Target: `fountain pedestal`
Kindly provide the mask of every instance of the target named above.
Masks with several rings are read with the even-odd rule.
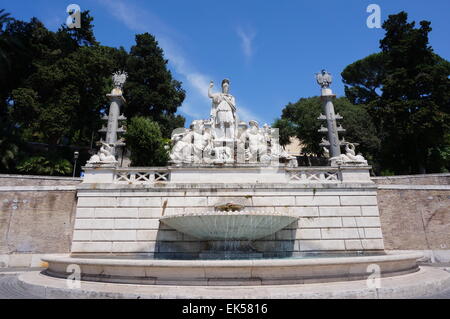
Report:
[[[78,256],[85,255],[144,256],[162,258],[198,258],[200,253],[208,249],[208,241],[223,240],[253,240],[252,246],[265,256],[284,255],[296,256],[308,252],[381,252],[384,248],[378,208],[376,184],[370,180],[369,166],[313,167],[290,168],[283,166],[274,168],[255,166],[222,166],[218,167],[202,165],[198,167],[126,168],[87,168],[84,183],[79,185],[77,193],[78,201],[71,253]],[[238,217],[230,213],[216,213],[214,208],[228,203],[238,204],[245,207]],[[254,223],[248,217],[262,221],[271,219],[266,230],[262,224]],[[288,217],[295,218],[275,227],[276,223]],[[214,232],[213,237],[208,237],[208,230]],[[209,211],[216,216],[203,216]],[[246,235],[241,237],[243,229]]]
[[[65,256],[42,258],[50,265],[44,274],[65,279],[74,274],[72,266],[77,265],[80,270],[81,280],[132,284],[184,286],[248,286],[304,284],[343,281],[373,279],[373,266],[376,265],[381,277],[386,277],[406,274],[418,271],[417,259],[421,258],[423,254],[413,253],[407,254],[390,254],[373,256],[318,258],[297,259],[293,258],[285,259],[221,260],[171,260],[92,258],[77,258]]]
[[[252,241],[272,235],[298,220],[296,216],[271,212],[245,211],[234,211],[230,212],[222,211],[175,215],[162,218],[161,222],[184,234],[195,237],[200,240],[208,241],[208,250],[199,253],[199,259],[244,259],[263,258],[263,253],[257,251],[252,245]],[[239,205],[229,204],[221,206],[227,207]]]

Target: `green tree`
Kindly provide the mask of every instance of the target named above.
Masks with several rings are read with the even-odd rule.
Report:
[[[283,115],[282,118],[276,119],[272,127],[280,129],[279,130],[279,141],[280,145],[285,146],[289,144],[290,142],[290,138],[296,136],[296,125],[290,120],[287,118],[293,119],[295,119],[294,118],[293,114],[287,114],[292,112],[292,108],[293,108],[291,103],[289,103],[283,111]]]
[[[0,154],[9,163],[14,156],[20,155],[25,159],[19,165],[22,172],[46,172],[49,165],[56,165],[60,159],[72,160],[73,147],[87,149],[101,137],[98,131],[104,123],[100,118],[108,111],[109,103],[106,94],[110,92],[112,86],[111,75],[115,70],[126,70],[130,76],[124,91],[129,105],[123,110],[130,119],[136,116],[144,116],[158,122],[160,131],[163,137],[169,138],[173,129],[183,126],[185,119],[176,113],[185,96],[181,83],[173,79],[163,55],[154,37],[148,34],[136,35],[136,45],[128,52],[123,48],[117,49],[100,45],[95,38],[93,30],[93,20],[88,11],[81,13],[82,29],[70,29],[63,25],[57,32],[49,31],[36,17],[27,22],[14,19],[0,11],[0,60],[0,65],[7,65],[11,67],[0,74],[0,117],[6,124],[1,127],[12,127],[16,129],[15,139],[23,141],[17,154],[12,138],[2,139],[2,145],[8,145],[8,151]],[[47,144],[48,148],[29,147],[31,142]],[[159,160],[158,155],[153,153],[155,163]],[[64,170],[58,169],[57,175]],[[14,167],[8,164],[12,171]]]
[[[4,10],[0,10],[0,117],[5,118],[7,115],[8,95],[11,91],[12,88],[16,87],[19,79],[28,64],[26,61],[27,52],[20,38],[16,33],[10,31],[9,29],[11,25],[16,23],[15,19],[11,18],[9,14],[4,12]]]
[[[404,174],[446,171],[450,169],[446,160],[446,150],[450,145],[447,137],[450,131],[450,63],[437,55],[429,45],[428,35],[432,30],[428,21],[420,21],[420,27],[416,27],[415,22],[408,23],[408,16],[404,11],[396,15],[391,15],[383,25],[386,32],[385,36],[380,42],[381,53],[375,54],[349,65],[342,74],[346,88],[346,95],[353,103],[365,103],[377,129],[377,133],[381,140],[380,162],[383,168],[398,174]]]
[[[70,173],[63,165],[72,156],[71,152],[65,152],[57,145],[68,145],[89,146],[91,141],[99,139],[97,132],[101,125],[100,115],[107,105],[106,95],[111,87],[110,75],[117,67],[124,50],[100,46],[96,41],[93,32],[92,19],[88,12],[82,12],[82,29],[69,29],[63,26],[56,32],[49,31],[38,19],[34,18],[27,22],[11,19],[1,23],[0,36],[2,55],[7,57],[10,68],[0,74],[0,117],[5,123],[1,127],[11,127],[15,129],[14,139],[25,143],[11,143],[11,137],[2,138],[2,145],[10,145],[9,151],[2,154],[11,157],[14,153],[17,161],[17,152],[10,152],[18,149],[13,145],[20,145],[19,156],[25,158],[18,167],[24,173],[39,173],[55,174]],[[47,152],[41,151],[36,154],[36,150],[27,146],[31,141],[50,145]],[[5,43],[17,43],[20,45],[2,45]],[[14,170],[14,166],[8,165],[10,171]],[[53,164],[55,171],[48,171]]]
[[[122,50],[101,46],[96,42],[92,32],[92,19],[86,11],[81,16],[85,27],[83,31],[75,31],[63,27],[55,33],[46,29],[44,25],[35,18],[29,24],[16,21],[7,28],[8,32],[23,40],[27,48],[27,52],[32,56],[31,63],[27,68],[28,72],[23,72],[19,69],[17,73],[21,75],[19,81],[12,81],[16,86],[5,92],[12,120],[23,129],[24,137],[30,142],[40,142],[52,145],[63,144],[89,145],[94,137],[98,139],[97,130],[101,127],[100,113],[108,105],[106,96],[111,86],[110,73],[117,68],[119,56],[123,54]]]
[[[9,121],[0,118],[0,172],[5,173],[9,172],[14,171],[15,167],[19,154],[20,147],[22,146],[21,140],[16,128]]]
[[[176,128],[184,126],[184,118],[175,114],[185,98],[185,91],[181,88],[181,83],[173,78],[171,73],[167,68],[168,61],[164,59],[163,51],[158,45],[158,43],[153,35],[146,33],[144,34],[136,35],[136,44],[132,47],[129,55],[126,61],[126,70],[129,74],[129,78],[125,86],[125,96],[127,100],[127,106],[125,112],[128,118],[135,116],[145,116],[159,123],[163,136],[167,138],[171,136],[172,131]]]
[[[4,9],[1,9],[0,12],[0,70],[3,76],[8,69],[10,69],[11,63],[11,59],[10,54],[11,50],[14,46],[14,40],[10,37],[4,32],[4,28],[7,24],[13,20],[10,16],[10,14],[6,13]]]
[[[345,85],[345,94],[352,104],[367,104],[378,99],[380,95],[380,90],[382,86],[382,82],[385,75],[384,66],[385,59],[383,53],[375,53],[361,60],[359,60],[346,67],[342,73],[343,81]]]
[[[320,145],[322,137],[327,137],[318,131],[323,123],[317,119],[322,112],[322,103],[320,97],[312,97],[310,98],[301,98],[297,103],[290,103],[283,109],[281,118],[276,120],[274,126],[279,128],[280,132],[280,144],[285,145],[289,143],[289,137],[294,136],[300,140],[304,146],[303,152],[323,155],[323,149]],[[369,161],[373,165],[375,170],[379,169],[376,159],[380,145],[380,141],[376,134],[376,130],[366,109],[363,105],[353,105],[346,97],[335,99],[334,104],[336,112],[341,114],[344,118],[341,122],[346,131],[343,135],[347,141],[360,144],[356,150],[362,153]]]
[[[69,161],[63,158],[51,156],[33,156],[33,157],[22,160],[20,164],[17,166],[17,170],[21,173],[29,174],[34,175],[40,175],[61,176],[68,175],[73,171],[72,165]]]
[[[166,149],[166,145],[168,144],[168,140],[163,138],[159,125],[159,124],[148,118],[142,117],[133,117],[128,126],[125,136],[127,147],[131,152],[131,158],[132,166],[142,167],[143,166],[163,166],[167,164],[168,158],[168,152]]]

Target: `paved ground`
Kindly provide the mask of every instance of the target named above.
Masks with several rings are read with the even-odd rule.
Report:
[[[425,298],[426,299],[450,299],[450,289],[445,292],[440,294]]]
[[[37,296],[30,293],[23,289],[18,283],[18,275],[6,275],[0,277],[0,299],[43,299],[42,296]]]
[[[450,299],[450,287],[448,287],[448,288],[445,292],[431,296],[432,297],[427,297],[424,299]],[[437,264],[428,264],[428,266],[431,266],[444,269],[450,272],[450,263],[439,263],[441,264],[435,263]]]
[[[35,295],[29,292],[20,286],[18,279],[18,274],[24,271],[23,269],[17,270],[0,271],[0,299],[43,299],[44,296]],[[424,297],[427,299],[450,299],[450,285],[447,290],[442,293],[429,297]],[[445,268],[441,266],[440,268]]]

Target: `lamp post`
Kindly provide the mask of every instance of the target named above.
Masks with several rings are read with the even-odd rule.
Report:
[[[77,151],[75,151],[74,154],[74,158],[75,162],[74,163],[73,174],[73,178],[75,178],[76,168],[77,161],[79,156],[79,152]]]

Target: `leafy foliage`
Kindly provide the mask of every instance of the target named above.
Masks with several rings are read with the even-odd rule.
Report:
[[[5,35],[2,31],[0,37],[0,70],[5,71],[11,67],[11,63],[9,53],[15,46],[14,39]],[[0,9],[0,29],[1,31],[5,28],[3,27],[12,20],[9,13],[6,13],[4,9]]]
[[[49,31],[39,19],[33,18],[28,22],[13,19],[2,10],[0,16],[0,118],[6,121],[5,125],[16,130],[15,137],[24,143],[12,143],[11,137],[2,136],[1,143],[6,146],[0,155],[4,159],[1,170],[14,171],[13,159],[19,153],[29,159],[20,164],[21,172],[47,172],[46,166],[53,164],[61,166],[56,158],[62,157],[71,160],[70,152],[62,153],[56,156],[57,148],[71,145],[81,149],[92,147],[93,142],[100,139],[98,131],[104,123],[99,119],[107,111],[109,102],[106,96],[112,88],[111,74],[118,70],[125,70],[129,75],[129,80],[125,89],[126,98],[129,103],[124,111],[129,119],[138,116],[145,116],[159,123],[159,129],[165,137],[169,137],[173,129],[184,125],[184,118],[176,113],[185,98],[185,94],[180,82],[173,79],[162,51],[154,37],[150,34],[136,35],[136,45],[128,52],[122,48],[114,48],[103,46],[97,42],[93,30],[93,19],[87,11],[81,13],[82,29],[70,29],[64,25],[56,32]],[[36,154],[29,148],[25,147],[27,143],[40,143],[48,145],[49,153]],[[150,152],[149,156],[158,156]],[[65,169],[57,169],[58,173]],[[37,169],[40,164],[43,168]]]
[[[5,172],[12,171],[14,167],[14,164],[18,157],[19,153],[19,148],[21,144],[20,138],[18,136],[17,131],[11,124],[4,120],[0,119],[0,172]]]
[[[396,15],[391,15],[383,25],[386,32],[385,36],[380,42],[381,52],[367,57],[350,65],[343,71],[342,76],[346,85],[346,95],[353,103],[366,104],[370,115],[377,128],[377,134],[381,139],[380,163],[384,170],[400,174],[405,174],[448,171],[450,168],[445,150],[450,146],[448,138],[450,131],[450,63],[437,55],[429,45],[428,35],[431,31],[430,22],[423,20],[417,28],[414,22],[408,23],[408,16],[404,11]]]
[[[168,140],[163,138],[159,125],[155,122],[148,118],[142,117],[136,117],[132,118],[128,127],[125,136],[128,148],[131,150],[131,158],[132,166],[136,166],[140,167],[145,166],[161,166],[166,165],[168,158],[168,153],[165,147],[167,144]]]
[[[317,118],[322,112],[322,103],[319,96],[310,98],[303,98],[295,103],[290,103],[283,109],[281,118],[274,122],[274,127],[280,128],[280,144],[285,145],[289,143],[289,137],[294,136],[301,140],[304,147],[302,152],[323,155],[323,148],[319,145],[323,137],[327,137],[322,133],[318,132],[322,123]],[[339,98],[334,101],[335,110],[342,115],[344,119],[340,122],[347,131],[343,135],[347,141],[361,144],[358,148],[375,168],[379,166],[376,160],[376,156],[379,151],[380,143],[379,139],[376,135],[376,130],[364,105],[354,105],[346,98]]]
[[[125,96],[127,99],[126,115],[130,118],[133,116],[144,116],[152,119],[160,124],[164,137],[170,137],[173,130],[184,125],[184,118],[175,115],[177,108],[183,103],[185,96],[185,92],[181,87],[181,83],[173,79],[171,73],[167,68],[168,61],[164,59],[163,51],[158,45],[158,43],[152,34],[145,33],[136,36],[136,45],[132,47],[129,55],[126,61],[126,69],[129,73],[129,78],[125,86]]]
[[[53,157],[35,156],[24,160],[17,166],[17,170],[21,173],[36,175],[43,175],[58,176],[69,175],[72,171],[72,164],[68,160],[61,158]]]
[[[345,85],[345,94],[352,104],[367,104],[379,98],[380,90],[382,86],[382,80],[385,75],[384,64],[385,56],[381,53],[375,53],[361,60],[359,60],[346,67],[342,73],[343,81]]]

